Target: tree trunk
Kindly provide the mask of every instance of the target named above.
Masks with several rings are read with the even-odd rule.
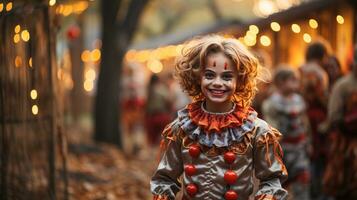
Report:
[[[121,148],[122,144],[119,132],[119,114],[118,110],[119,96],[119,77],[120,69],[119,67],[121,60],[118,49],[116,44],[117,38],[116,30],[114,25],[117,12],[117,9],[108,1],[102,1],[101,5],[102,7],[102,53],[100,73],[98,78],[97,93],[95,105],[95,133],[94,138],[96,141],[107,142],[115,144]],[[121,1],[110,1],[119,5]]]
[[[125,16],[123,19],[117,19],[117,13],[122,3],[120,0],[115,1],[102,1],[102,55],[100,72],[98,78],[97,93],[95,105],[95,130],[94,139],[97,141],[106,142],[115,144],[120,148],[122,148],[122,143],[119,125],[120,123],[120,111],[119,100],[120,90],[119,90],[122,62],[127,49],[130,44],[134,34],[141,14],[148,0],[131,0]]]

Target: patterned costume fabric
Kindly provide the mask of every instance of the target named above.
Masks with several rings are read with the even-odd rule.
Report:
[[[283,135],[281,143],[284,154],[284,163],[285,163],[289,174],[289,178],[285,185],[290,187],[292,199],[303,200],[309,199],[309,158],[307,152],[307,146],[309,142],[307,135],[307,121],[305,112],[306,107],[303,98],[297,94],[293,94],[287,98],[278,92],[274,92],[263,104],[263,113],[267,122],[275,126]]]
[[[328,109],[329,113],[328,114],[330,123],[333,128],[333,131],[330,135],[331,146],[327,168],[324,177],[324,185],[326,191],[339,199],[357,199],[357,119],[357,78],[351,74],[350,74],[337,81],[332,91]]]
[[[206,200],[238,199],[243,200],[248,199],[253,191],[253,171],[260,181],[259,190],[255,195],[255,199],[277,199],[275,200],[286,199],[287,193],[281,186],[281,182],[287,178],[287,172],[282,160],[282,151],[278,141],[281,135],[276,129],[272,128],[264,121],[258,118],[256,112],[251,109],[245,112],[239,107],[235,105],[231,111],[226,113],[210,113],[203,108],[202,102],[198,101],[187,106],[178,112],[178,118],[166,127],[163,133],[164,141],[164,153],[158,167],[151,180],[151,190],[154,195],[154,199],[175,199],[176,193],[182,189],[183,195],[183,200]]]

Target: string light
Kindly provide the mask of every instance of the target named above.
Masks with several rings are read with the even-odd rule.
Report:
[[[16,25],[14,29],[15,34],[16,33],[19,33],[21,29],[21,26],[20,25]]]
[[[32,113],[33,115],[37,115],[39,111],[39,109],[37,105],[33,105],[32,108]]]
[[[72,6],[68,5],[69,6],[65,6],[62,13],[65,17],[66,16],[70,15],[73,11],[73,10]]]
[[[35,100],[36,98],[37,100],[38,93],[37,95],[37,90],[33,89],[33,91],[32,89],[30,93],[31,99]]]
[[[8,11],[8,12],[12,9],[13,5],[12,2],[8,2],[10,3],[7,3],[6,7],[6,11]]]
[[[56,0],[49,0],[49,4],[50,6],[54,6],[56,4]]]
[[[22,64],[22,58],[20,56],[16,56],[15,61],[15,67],[20,67]]]
[[[281,28],[279,24],[280,23],[274,22],[273,21],[270,25],[272,30],[276,32],[279,32]]]
[[[162,71],[163,67],[162,63],[158,60],[154,59],[150,60],[149,60],[147,64],[147,67],[154,73],[160,73]]]
[[[32,57],[30,57],[29,60],[29,66],[32,67]]]
[[[344,16],[338,15],[337,14],[336,19],[339,24],[343,24],[344,22],[344,18],[342,17]]]
[[[2,12],[4,8],[4,4],[2,3],[0,3],[0,12]]]
[[[30,34],[29,34],[28,30],[23,30],[21,33],[21,37],[23,41],[28,42],[30,38]]]
[[[89,50],[86,50],[82,52],[81,57],[82,61],[85,62],[89,62],[90,61],[91,53]]]
[[[249,31],[250,31],[255,34],[258,34],[259,32],[259,28],[255,25],[250,25],[249,27]]]
[[[310,35],[311,34],[305,33],[304,32],[303,39],[306,43],[310,43],[312,39]]]
[[[297,24],[292,24],[291,28],[294,33],[300,33],[301,29],[299,25]]]
[[[260,38],[260,43],[264,46],[270,46],[271,42],[270,38],[268,36],[264,35],[263,34]]]
[[[248,46],[254,46],[256,43],[256,37],[251,35],[248,35],[244,36],[244,43]]]
[[[92,61],[96,62],[97,61],[100,59],[101,55],[101,53],[99,49],[94,49],[91,53],[91,55]]]
[[[96,73],[94,69],[90,69],[85,73],[85,77],[87,80],[94,81],[96,76]]]
[[[93,81],[89,80],[85,80],[84,85],[83,85],[85,90],[88,92],[92,91],[94,86]]]
[[[14,43],[18,43],[20,40],[20,34],[15,34],[13,39],[14,41]]]
[[[318,26],[318,22],[314,19],[310,19],[309,22],[309,26],[314,29],[316,29]]]

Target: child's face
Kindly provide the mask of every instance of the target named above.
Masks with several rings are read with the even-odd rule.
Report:
[[[294,76],[295,77],[290,77],[286,80],[281,82],[280,86],[279,87],[281,91],[284,95],[289,95],[298,91],[299,87],[299,80]]]
[[[206,65],[204,69],[201,74],[201,89],[208,102],[212,104],[222,105],[222,103],[230,103],[231,98],[236,90],[237,78],[237,70],[232,60],[227,57],[223,52],[219,52],[215,53],[210,53],[207,57],[206,61]]]

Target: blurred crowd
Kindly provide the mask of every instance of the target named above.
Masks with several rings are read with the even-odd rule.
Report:
[[[289,191],[289,198],[298,200],[313,199],[323,200],[327,199],[357,199],[357,192],[357,164],[356,160],[357,150],[356,126],[357,122],[357,64],[356,56],[349,64],[349,72],[343,76],[340,63],[333,53],[329,53],[324,42],[315,42],[308,46],[305,53],[306,63],[296,69],[292,66],[282,65],[277,66],[273,73],[272,85],[263,84],[259,95],[264,97],[257,98],[253,105],[261,113],[261,117],[277,128],[284,135],[281,143],[284,153],[284,159],[289,175],[288,179],[283,186]]]
[[[282,63],[272,68],[272,81],[259,84],[259,91],[252,105],[262,118],[275,127],[284,135],[281,143],[284,153],[284,159],[289,175],[288,179],[283,185],[289,192],[289,199],[298,200],[340,200],[357,199],[357,82],[357,47],[354,53],[355,57],[350,59],[348,72],[343,74],[339,60],[328,49],[325,42],[313,42],[307,48],[305,54],[305,63],[301,66],[290,66]],[[125,69],[121,88],[122,94],[121,107],[123,115],[122,120],[122,125],[126,140],[131,143],[130,148],[131,153],[136,154],[141,150],[143,145],[149,148],[157,148],[160,143],[160,134],[166,125],[176,117],[176,111],[188,104],[191,100],[181,89],[171,73],[162,75],[152,74],[147,84],[143,82],[135,66],[130,66]],[[267,61],[262,60],[263,65]],[[259,58],[259,51],[256,56]]]

